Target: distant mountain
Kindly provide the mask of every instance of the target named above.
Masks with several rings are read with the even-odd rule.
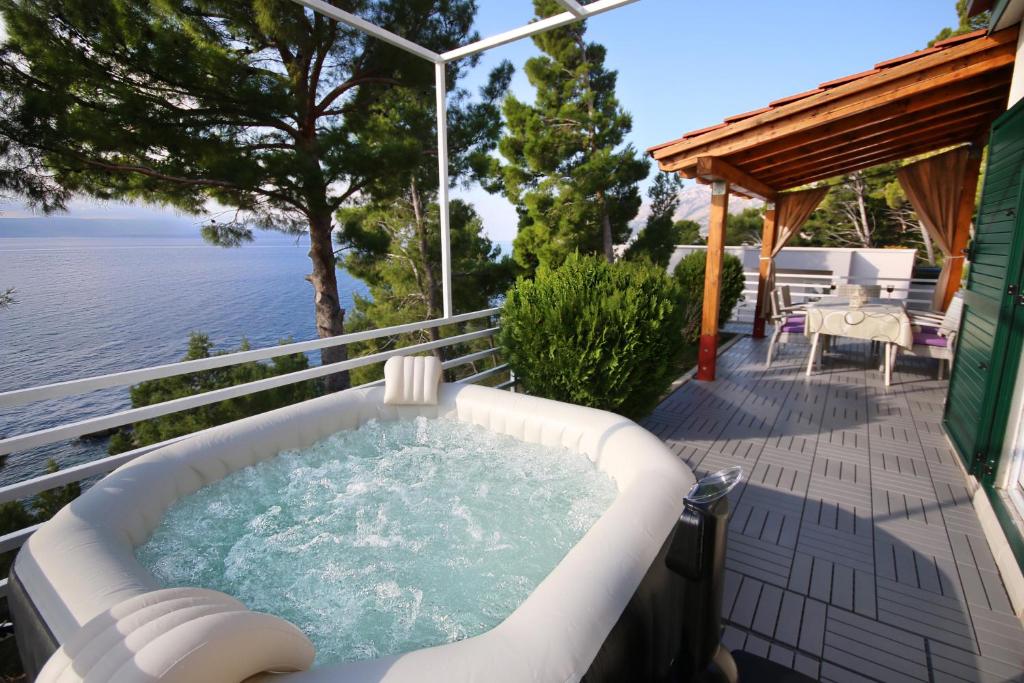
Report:
[[[694,220],[702,226],[701,234],[706,235],[709,220],[711,197],[711,186],[690,182],[685,185],[679,193],[680,203],[674,216],[675,220]],[[761,201],[730,195],[728,207],[730,213],[739,213],[747,208],[763,206]],[[649,204],[644,202],[633,224],[634,233],[643,227],[649,213]]]
[[[706,231],[709,219],[711,199],[711,186],[694,183],[684,187],[679,194],[680,204],[674,216],[676,220],[692,220],[698,222],[704,229],[702,233]],[[740,213],[749,207],[760,207],[763,203],[757,200],[743,198],[730,194],[728,205],[729,213]]]

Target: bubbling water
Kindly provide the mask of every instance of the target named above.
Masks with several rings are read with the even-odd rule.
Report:
[[[299,626],[317,647],[317,664],[367,659],[460,640],[488,631],[514,611],[605,511],[618,493],[614,483],[584,456],[570,451],[530,444],[452,419],[421,419],[368,423],[358,429],[338,432],[306,449],[294,450],[233,473],[172,505],[151,538],[137,549],[137,558],[165,587],[196,586],[219,590],[237,598],[252,609],[277,615]]]

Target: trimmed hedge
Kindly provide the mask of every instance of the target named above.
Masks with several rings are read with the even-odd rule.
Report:
[[[684,340],[690,343],[698,343],[700,335],[706,262],[706,250],[697,250],[684,257],[675,268],[672,276],[681,286],[684,324],[682,333]],[[742,295],[744,284],[743,266],[740,259],[730,254],[725,254],[723,258],[721,281],[719,317],[720,322],[727,321]]]
[[[681,349],[680,338],[683,323],[680,286],[659,267],[646,263],[621,261],[611,265],[601,258],[573,255],[558,270],[539,269],[534,280],[519,279],[508,294],[502,310],[500,341],[503,353],[524,389],[530,394],[611,411],[631,417],[642,417],[651,409],[673,378],[674,362]]]

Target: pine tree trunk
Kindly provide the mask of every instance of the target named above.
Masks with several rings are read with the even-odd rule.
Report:
[[[920,231],[925,249],[928,264],[932,266],[936,265],[933,242],[925,226],[918,220],[918,227]]]
[[[608,263],[612,263],[614,259],[612,228],[603,192],[598,195],[602,208],[601,215],[603,246],[603,253]]]
[[[344,312],[340,306],[337,282],[337,271],[331,232],[331,214],[327,213],[314,216],[310,221],[310,231],[311,247],[309,253],[312,264],[312,272],[307,278],[313,286],[317,334],[321,339],[340,335],[344,333]],[[348,370],[330,375],[325,378],[325,387],[328,392],[334,392],[349,388],[350,381]],[[334,346],[321,350],[322,363],[326,365],[345,360],[348,356],[346,346]]]
[[[428,237],[422,203],[415,180],[409,185],[416,229],[418,247],[423,264],[426,290],[423,294],[425,298],[427,307],[427,319],[436,318],[440,300],[440,291],[435,272],[431,263]],[[437,341],[441,339],[441,333],[440,328],[434,327],[427,330],[431,341]],[[443,349],[434,349],[433,353],[442,363],[444,359]]]

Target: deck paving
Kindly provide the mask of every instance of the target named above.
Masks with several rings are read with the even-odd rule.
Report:
[[[746,336],[720,355],[716,382],[687,382],[662,402],[644,422],[700,475],[731,465],[743,465],[746,481],[733,492],[723,616],[725,645],[764,656],[820,680],[840,683],[863,681],[1024,681],[1024,629],[1014,613],[971,501],[966,477],[940,425],[947,382],[937,380],[935,361],[902,357],[887,389],[865,343],[839,342],[816,375],[805,377],[806,345],[784,345],[770,370],[763,366],[767,343]]]

